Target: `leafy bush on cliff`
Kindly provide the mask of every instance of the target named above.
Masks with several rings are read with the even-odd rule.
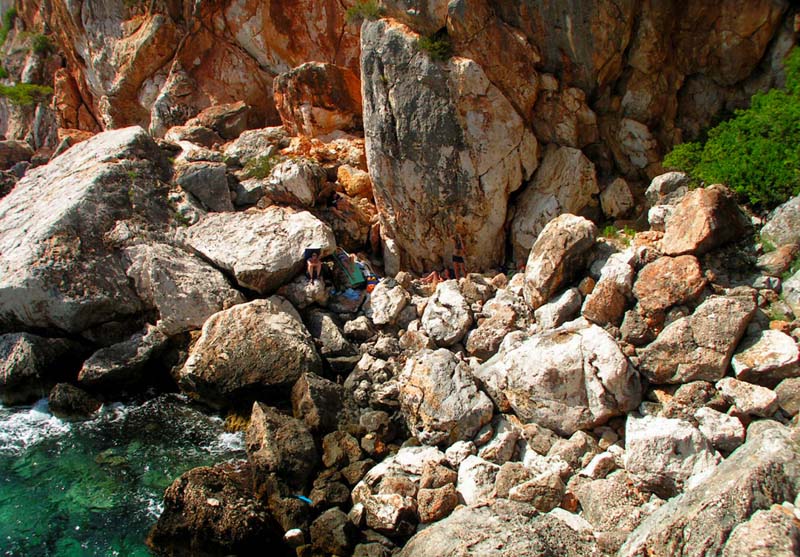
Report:
[[[12,7],[7,10],[3,15],[2,20],[2,27],[0,27],[0,45],[5,43],[8,34],[13,27],[14,21],[17,17],[17,13],[16,9]]]
[[[786,85],[784,89],[775,89],[753,95],[750,108],[736,111],[733,118],[720,124],[708,131],[708,139],[704,144],[692,142],[679,145],[663,159],[665,167],[684,171],[693,178],[708,183],[725,183],[742,198],[754,206],[768,208],[775,206],[800,193],[800,49],[795,48],[785,59]]]
[[[51,87],[36,84],[18,83],[12,86],[8,86],[0,84],[0,96],[8,99],[13,104],[21,106],[29,106],[45,100],[48,95],[52,94],[53,90]]]
[[[448,59],[452,54],[452,48],[449,37],[445,31],[440,31],[428,37],[423,36],[418,39],[416,44],[419,49],[428,53],[432,59],[442,61]]]
[[[380,18],[382,14],[382,11],[376,0],[364,0],[357,3],[346,10],[345,14],[346,20],[350,23],[359,23],[364,20],[374,20]]]

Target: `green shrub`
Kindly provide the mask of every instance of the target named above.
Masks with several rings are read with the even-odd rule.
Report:
[[[2,66],[0,66],[0,79],[4,79],[8,77],[9,75],[7,70]]]
[[[418,39],[416,44],[418,49],[427,52],[432,59],[442,61],[448,59],[452,54],[452,47],[448,36],[446,32],[441,31],[427,37],[423,36]]]
[[[366,0],[355,3],[356,4],[346,10],[345,15],[347,23],[359,23],[364,20],[374,20],[380,18],[382,14],[382,11],[376,0]]]
[[[271,151],[266,154],[249,160],[245,165],[243,170],[247,178],[264,179],[268,177],[276,164],[280,162],[279,157],[273,152]]]
[[[13,27],[17,14],[16,9],[12,7],[7,10],[3,15],[2,20],[2,27],[0,27],[0,45],[5,43],[8,34]]]
[[[664,167],[685,171],[694,179],[708,183],[725,183],[744,200],[759,208],[771,208],[800,193],[800,49],[795,48],[785,60],[786,88],[753,95],[750,108],[736,111],[733,118],[720,124],[708,131],[708,140],[704,143],[686,143],[678,146],[664,158]]]
[[[29,106],[45,100],[54,90],[50,87],[36,84],[18,83],[12,86],[8,86],[0,84],[0,96],[7,98],[13,104],[21,106]]]
[[[45,35],[41,34],[34,34],[31,39],[31,48],[33,52],[40,55],[44,55],[48,53],[52,50],[52,45],[49,38]]]
[[[607,224],[602,230],[601,235],[602,237],[612,239],[618,237],[618,231],[616,227],[612,224]]]

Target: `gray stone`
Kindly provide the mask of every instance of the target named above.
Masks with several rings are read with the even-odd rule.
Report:
[[[775,246],[779,246],[787,244],[800,244],[800,196],[795,196],[781,205],[771,212],[760,232],[761,238]]]
[[[222,163],[198,162],[182,164],[177,167],[174,181],[183,189],[197,198],[204,207],[211,211],[221,212],[234,210],[227,178],[226,165]]]
[[[629,185],[623,178],[617,178],[602,191],[600,195],[600,201],[603,212],[606,216],[612,219],[622,218],[628,215],[635,205],[635,201]]]
[[[356,532],[347,515],[338,508],[333,508],[323,512],[310,526],[311,544],[313,548],[325,554],[340,555],[346,555],[350,553],[352,546],[352,541]]]
[[[381,221],[381,234],[392,242],[402,268],[420,272],[440,268],[452,249],[452,235],[459,230],[464,240],[467,265],[473,269],[484,269],[500,263],[504,255],[504,229],[509,195],[531,176],[538,162],[538,144],[522,118],[474,60],[464,57],[453,57],[440,64],[415,46],[419,36],[402,25],[395,25],[386,20],[365,21],[361,34],[361,80],[364,87],[363,112],[367,159]]]
[[[800,410],[800,378],[790,378],[784,380],[778,384],[775,390],[780,408],[790,416],[796,416]]]
[[[347,415],[343,412],[346,396],[343,386],[312,373],[303,373],[292,388],[291,400],[294,417],[303,421],[312,432],[322,432],[334,430],[341,419],[345,422]]]
[[[685,174],[681,172],[668,172],[653,178],[645,193],[645,197],[650,207],[658,205],[668,204],[668,205],[677,203],[688,191],[689,177]]]
[[[411,433],[422,443],[434,445],[470,439],[482,426],[491,420],[494,407],[489,397],[477,388],[468,365],[445,348],[436,351],[424,350],[408,360],[399,379],[401,387],[400,394],[401,410]]]
[[[156,362],[166,348],[168,337],[154,326],[148,325],[145,330],[134,335],[127,340],[98,350],[85,361],[77,376],[81,387],[97,390],[104,390],[116,393],[120,389],[132,387],[143,387],[154,379],[147,376],[150,369],[156,367]]]
[[[6,405],[27,403],[45,397],[53,386],[60,380],[75,379],[85,349],[73,341],[65,339],[52,339],[26,333],[11,333],[0,336],[0,401]]]
[[[797,516],[784,506],[775,504],[768,510],[760,510],[754,513],[747,522],[743,522],[734,528],[723,549],[722,557],[736,557],[744,555],[751,557],[793,557],[800,554],[800,527]]]
[[[748,429],[747,442],[719,465],[705,482],[666,503],[645,520],[629,537],[618,553],[619,557],[664,557],[679,555],[690,557],[721,554],[732,530],[739,524],[749,519],[754,512],[793,499],[800,489],[800,453],[796,431],[770,421],[754,422]]]
[[[75,333],[112,321],[136,320],[144,308],[125,274],[126,261],[106,236],[122,221],[132,219],[147,223],[150,228],[166,227],[171,218],[163,185],[168,179],[168,169],[165,159],[151,137],[140,126],[100,133],[71,148],[48,164],[29,171],[0,202],[0,319],[0,330],[17,330],[21,328],[54,329]]]
[[[224,154],[230,162],[239,164],[243,166],[251,160],[263,155],[271,149],[289,147],[289,136],[286,132],[283,127],[277,126],[258,129],[244,130],[236,139],[225,145]]]
[[[763,417],[771,417],[778,408],[778,399],[776,394],[773,390],[746,382],[736,380],[730,377],[725,377],[716,383],[717,388],[725,399],[745,414]]]
[[[314,161],[302,158],[297,158],[278,163],[271,171],[264,184],[264,194],[271,202],[298,205],[306,207],[313,207],[326,181],[326,174],[323,168]]]
[[[490,499],[494,490],[496,477],[501,467],[485,460],[477,456],[469,456],[459,464],[457,490],[461,497],[467,505],[473,505]]]
[[[231,287],[224,275],[197,257],[177,248],[164,244],[139,244],[123,250],[131,262],[126,273],[133,281],[137,294],[147,307],[156,309],[159,318],[155,325],[168,337],[185,331],[199,329],[210,315],[245,301],[241,293]]]
[[[800,376],[800,351],[795,340],[791,336],[776,330],[762,330],[757,336],[747,337],[741,342],[732,358],[731,363],[737,379],[767,386],[775,385],[783,379]]]
[[[366,316],[376,325],[380,326],[393,324],[398,318],[410,299],[410,295],[399,285],[390,280],[382,280],[372,291],[364,310]]]
[[[263,293],[272,292],[305,268],[304,251],[311,247],[319,248],[323,257],[333,252],[336,244],[333,233],[329,227],[307,212],[274,206],[263,210],[250,209],[246,212],[209,214],[197,224],[186,229],[186,241],[189,246],[219,267],[232,274],[239,285]]]
[[[580,214],[592,200],[592,196],[599,193],[594,165],[579,149],[553,146],[547,149],[531,183],[523,191],[516,202],[516,209],[511,225],[513,256],[516,261],[524,261],[538,237],[550,221],[562,214]]]
[[[558,555],[566,557],[593,555],[596,550],[595,541],[591,533],[578,532],[554,515],[548,514],[537,515],[537,511],[529,504],[503,500],[497,500],[488,505],[460,507],[448,517],[419,532],[401,550],[399,557],[438,557],[444,555],[486,557],[517,557],[523,555]]]
[[[356,354],[356,350],[353,346],[344,336],[332,314],[317,309],[309,311],[306,321],[309,333],[314,337],[318,344],[320,353],[323,357],[336,356],[350,356]]]
[[[687,486],[696,485],[698,481],[709,474],[720,461],[720,457],[702,433],[687,421],[651,416],[638,417],[629,414],[626,424],[626,435],[625,468],[635,483],[640,489],[656,493],[662,497],[671,497],[684,490]]]
[[[473,323],[472,314],[466,300],[459,291],[457,281],[449,280],[439,284],[433,296],[429,301],[422,316],[421,322],[423,327],[430,337],[437,345],[446,347],[451,346],[461,340]]]
[[[245,438],[248,460],[255,473],[255,481],[259,486],[267,480],[269,474],[274,474],[293,487],[302,489],[318,464],[318,456],[313,437],[304,424],[300,420],[281,414],[275,409],[258,402],[253,404],[251,415]]]
[[[695,411],[694,416],[698,423],[698,427],[703,435],[709,440],[715,449],[726,453],[730,453],[741,445],[745,439],[745,430],[743,425],[739,419],[733,416],[728,415],[708,407],[703,407]]]
[[[641,396],[639,376],[610,335],[598,326],[579,320],[556,329],[531,336],[513,333],[506,338],[497,354],[474,372],[501,411],[512,410],[524,422],[535,422],[563,435],[570,435],[576,431],[601,425],[614,416],[629,411],[638,406]]]
[[[577,288],[570,288],[537,309],[534,313],[537,325],[543,330],[552,329],[558,327],[577,316],[581,306],[582,299],[580,293]]]
[[[188,358],[179,374],[179,383],[182,389],[215,406],[224,406],[238,400],[251,401],[270,392],[287,391],[304,372],[320,372],[321,362],[313,344],[313,340],[293,307],[279,296],[238,305],[213,315],[204,325],[199,339],[192,348]]]

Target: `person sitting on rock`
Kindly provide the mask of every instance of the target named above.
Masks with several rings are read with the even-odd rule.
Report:
[[[456,280],[457,279],[464,278],[466,277],[465,258],[465,251],[462,236],[457,233],[454,237],[454,246],[452,260],[453,258],[453,267]]]
[[[322,268],[322,263],[319,251],[312,251],[307,259],[307,269],[306,273],[307,277],[312,284],[315,283],[317,279],[321,278]]]

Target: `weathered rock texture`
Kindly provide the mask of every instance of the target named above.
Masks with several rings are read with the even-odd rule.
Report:
[[[362,29],[362,83],[367,157],[381,219],[382,233],[395,242],[402,266],[419,271],[448,266],[455,233],[463,235],[467,264],[474,268],[486,268],[502,260],[507,199],[531,175],[537,164],[538,144],[510,102],[490,80],[479,64],[468,58],[453,58],[446,62],[437,62],[415,46],[419,36],[409,28],[397,22],[382,20],[365,23]]]
[[[0,200],[0,322],[0,330],[17,330],[29,328],[58,329],[77,334],[99,324],[133,318],[145,308],[126,276],[127,263],[121,252],[115,250],[108,238],[120,221],[139,220],[157,225],[169,222],[170,213],[161,183],[167,176],[163,158],[154,141],[141,128],[132,127],[101,134],[71,149],[47,165],[30,172],[21,180],[10,194]]]
[[[570,435],[576,431],[600,425],[612,417],[635,408],[641,399],[641,387],[638,373],[630,364],[610,335],[598,326],[577,321],[560,328],[529,337],[519,333],[513,333],[506,338],[497,354],[474,372],[502,410],[513,410],[522,420],[539,424],[565,435]]]
[[[202,333],[180,373],[180,383],[183,389],[213,405],[224,405],[238,399],[249,400],[280,390],[287,391],[304,372],[320,372],[321,363],[311,337],[294,308],[282,298],[276,296],[239,305],[213,315],[204,324]]]
[[[223,213],[207,215],[203,220],[186,230],[186,242],[195,250],[221,268],[231,273],[240,285],[261,293],[271,293],[305,268],[304,249],[312,247],[320,248],[323,258],[335,249],[335,239],[330,228],[308,213],[280,207],[271,207],[261,211],[253,209],[242,213]]]

